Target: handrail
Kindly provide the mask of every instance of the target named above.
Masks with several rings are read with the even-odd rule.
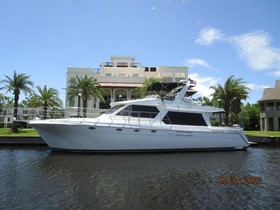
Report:
[[[28,121],[33,120],[52,119],[81,118],[85,118],[85,116],[83,116],[83,112],[84,108],[80,108],[80,109],[79,113],[77,107],[68,107],[64,110],[60,109],[50,109],[46,110],[45,111],[43,107],[29,108],[26,107],[22,108],[21,107],[15,108],[11,107],[3,110],[0,113],[0,117],[5,118],[5,117],[9,117],[13,119],[14,120],[23,120]],[[91,108],[86,108],[86,117],[89,118],[93,118],[97,117],[101,114],[100,112],[96,112],[95,109]],[[16,116],[14,116],[14,111],[16,108],[17,112]]]

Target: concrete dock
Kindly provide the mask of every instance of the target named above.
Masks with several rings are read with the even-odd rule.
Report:
[[[257,143],[255,144],[257,145],[279,145],[280,143],[280,138],[278,137],[257,137],[247,136],[248,140],[251,142]]]
[[[0,145],[32,145],[39,145],[46,146],[47,144],[45,143],[41,137],[19,137],[3,136],[5,137],[0,137]]]

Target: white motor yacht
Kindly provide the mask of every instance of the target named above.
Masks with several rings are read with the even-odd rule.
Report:
[[[167,84],[164,89],[170,89],[170,87],[175,87],[163,98],[157,95],[151,96],[141,99],[126,101],[115,102],[111,103],[111,110],[95,118],[80,118],[58,119],[36,120],[30,122],[30,124],[40,135],[50,148],[54,150],[76,151],[89,152],[123,152],[142,151],[146,152],[153,151],[175,151],[228,150],[237,150],[246,149],[250,144],[244,133],[242,128],[236,127],[211,126],[210,117],[211,113],[217,113],[225,111],[219,108],[204,106],[193,103],[189,96],[197,91],[192,90],[192,85],[188,82]]]

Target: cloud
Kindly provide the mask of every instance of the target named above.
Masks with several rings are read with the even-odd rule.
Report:
[[[192,73],[187,76],[190,78],[197,81],[197,83],[196,87],[193,88],[198,91],[193,97],[193,98],[197,98],[201,96],[201,97],[205,96],[211,99],[214,97],[210,96],[214,93],[214,90],[209,88],[210,86],[214,86],[217,84],[224,84],[220,82],[223,80],[220,78],[209,76],[203,76],[197,73]],[[263,89],[271,87],[267,85],[263,85],[253,84],[254,83],[248,84],[244,84],[251,89],[250,93],[250,97],[256,95],[257,98],[251,99],[255,102],[251,102],[254,103],[259,99],[262,93]]]
[[[208,76],[204,77],[200,75],[197,73],[193,73],[188,75],[189,77],[190,78],[197,81],[197,85],[194,89],[198,91],[197,96],[205,96],[211,98],[211,94],[214,93],[214,90],[209,88],[209,87],[214,85],[218,83],[218,79],[215,77]]]
[[[154,6],[150,9],[155,10],[157,8]]]
[[[252,90],[252,91],[257,90],[262,90],[266,88],[269,88],[270,86],[263,85],[259,85],[251,83],[252,84],[246,84],[244,85]]]
[[[276,77],[280,77],[280,70],[276,71],[275,71],[270,74]]]
[[[203,45],[209,45],[216,41],[225,39],[224,38],[224,35],[221,30],[215,29],[216,28],[207,27],[209,28],[202,29],[199,34],[199,37],[194,41],[198,44]]]
[[[253,69],[258,70],[264,70],[269,69],[280,68],[280,48],[273,48],[271,45],[271,37],[266,33],[262,31],[257,31],[255,32],[242,34],[240,35],[229,37],[229,41],[234,44],[238,51],[239,56],[246,61],[248,66]]]
[[[191,67],[198,66],[207,67],[205,68],[210,68],[211,66],[205,61],[201,59],[195,58],[189,58],[191,59],[187,59],[184,63],[184,65]]]

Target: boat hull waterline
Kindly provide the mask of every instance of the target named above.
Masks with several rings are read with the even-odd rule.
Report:
[[[230,129],[228,130],[216,128],[204,128],[204,130],[195,130],[193,129],[189,131],[158,128],[146,128],[135,126],[129,126],[129,127],[113,125],[107,126],[101,125],[57,123],[44,123],[44,121],[38,122],[32,123],[33,128],[38,131],[43,139],[49,147],[55,150],[98,152],[131,152],[174,151],[191,151],[214,150],[238,150],[245,149],[250,146],[245,135],[237,129]]]

